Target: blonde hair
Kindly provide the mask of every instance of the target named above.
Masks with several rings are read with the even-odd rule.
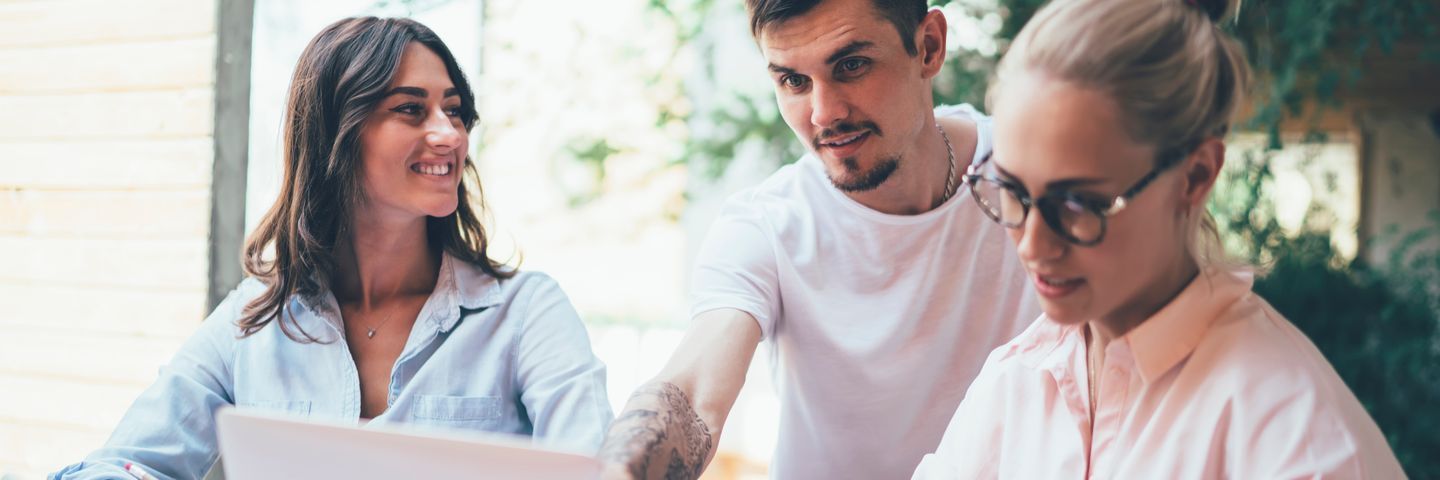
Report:
[[[1118,104],[1128,134],[1135,141],[1157,147],[1156,167],[1167,167],[1186,158],[1205,138],[1224,137],[1247,89],[1250,74],[1241,45],[1218,28],[1220,20],[1232,15],[1235,0],[1055,0],[1045,6],[1025,25],[1001,61],[988,98],[991,107],[1008,80],[1025,73],[1036,73],[1106,94]],[[1189,230],[1190,248],[1200,266],[1227,262],[1214,219],[1201,204],[1191,213]]]

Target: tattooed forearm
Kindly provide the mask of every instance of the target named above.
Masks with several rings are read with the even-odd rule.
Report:
[[[713,443],[711,432],[695,411],[688,398],[680,388],[668,382],[655,382],[641,387],[630,399],[620,417],[612,424],[600,452],[601,460],[621,466],[635,479],[689,480],[698,478],[709,458]],[[663,466],[663,470],[651,471],[652,466]]]

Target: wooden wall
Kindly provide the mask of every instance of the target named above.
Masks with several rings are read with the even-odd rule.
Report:
[[[0,477],[39,478],[46,472],[75,461],[103,442],[126,408],[206,314],[214,135],[218,0],[0,1]]]

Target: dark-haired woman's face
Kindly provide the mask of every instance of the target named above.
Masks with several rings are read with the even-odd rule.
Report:
[[[450,215],[457,208],[459,184],[468,150],[468,134],[460,116],[461,100],[441,58],[422,44],[411,42],[406,48],[394,78],[384,97],[370,114],[361,133],[362,176],[365,203],[357,213],[361,215],[392,217],[403,220],[416,217]]]

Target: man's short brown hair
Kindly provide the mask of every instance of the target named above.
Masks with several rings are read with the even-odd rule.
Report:
[[[925,16],[928,8],[926,0],[870,0],[874,10],[882,17],[894,25],[907,52],[912,56],[918,55],[918,47],[914,41],[914,35],[921,21]],[[801,16],[825,0],[746,0],[747,8],[749,13],[752,33],[757,39],[765,28]]]

